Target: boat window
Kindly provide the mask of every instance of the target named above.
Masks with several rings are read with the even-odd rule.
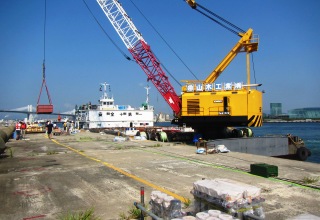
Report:
[[[106,115],[110,115],[110,112],[107,112]]]
[[[103,116],[102,115],[102,112],[99,112],[99,117]]]
[[[123,115],[127,115],[126,111],[125,113],[124,111]]]
[[[127,115],[132,116],[132,113],[131,112]]]
[[[106,105],[107,103],[108,102],[103,102],[103,105]]]

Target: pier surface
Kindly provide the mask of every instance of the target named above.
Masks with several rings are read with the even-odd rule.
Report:
[[[320,164],[232,152],[215,154],[196,154],[196,147],[179,143],[168,143],[148,141],[136,141],[114,142],[114,135],[86,132],[81,132],[74,135],[62,136],[55,136],[50,140],[43,134],[27,134],[26,140],[11,140],[5,144],[9,148],[0,159],[0,181],[1,191],[0,202],[1,206],[0,219],[58,219],[66,214],[82,211],[93,208],[95,215],[103,219],[120,219],[121,212],[127,214],[134,202],[140,202],[140,187],[144,187],[146,204],[148,203],[151,191],[160,190],[179,199],[193,201],[193,197],[190,192],[195,181],[203,179],[225,178],[249,184],[261,188],[262,196],[265,200],[263,206],[267,219],[288,219],[303,214],[320,216],[320,181],[308,185],[305,180],[320,178]],[[254,163],[265,163],[278,166],[279,178],[266,178],[249,174],[250,166]],[[187,209],[192,209],[192,205]]]

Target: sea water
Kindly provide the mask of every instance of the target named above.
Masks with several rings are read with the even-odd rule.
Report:
[[[304,142],[306,146],[311,152],[311,156],[306,160],[307,162],[320,163],[320,123],[310,122],[284,122],[282,123],[264,123],[262,127],[256,127],[250,128],[254,131],[254,136],[279,135],[285,135],[290,134],[294,136],[299,136]],[[162,122],[160,123],[155,123],[155,126],[172,126],[171,122]]]

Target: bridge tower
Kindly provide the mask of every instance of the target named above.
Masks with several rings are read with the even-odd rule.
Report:
[[[33,121],[33,117],[31,118],[30,119],[31,114],[32,110],[33,112],[32,105],[28,105],[27,108],[27,112],[30,112],[28,113],[27,114],[27,118],[28,122],[29,122]]]

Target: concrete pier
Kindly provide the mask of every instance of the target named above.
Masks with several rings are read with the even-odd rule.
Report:
[[[43,134],[28,134],[25,140],[16,140],[10,139],[5,145],[11,149],[11,155],[7,151],[0,159],[0,181],[1,191],[0,202],[1,206],[0,219],[58,219],[68,213],[82,211],[93,208],[96,215],[102,219],[120,219],[120,213],[127,213],[134,202],[140,202],[140,188],[144,187],[146,204],[152,190],[160,190],[183,201],[194,200],[190,192],[195,181],[203,179],[225,178],[253,185],[262,189],[262,196],[265,200],[263,206],[267,219],[289,219],[302,214],[309,214],[320,217],[320,181],[308,185],[305,180],[317,179],[320,175],[320,164],[233,152],[214,154],[196,154],[196,147],[177,143],[168,143],[149,141],[138,141],[114,142],[114,135],[85,132],[81,132],[73,135],[57,136],[50,140]],[[250,174],[250,165],[254,163],[265,163],[278,166],[279,171],[278,178],[265,178]],[[192,205],[186,210],[192,210]],[[298,183],[289,182],[294,180]]]

